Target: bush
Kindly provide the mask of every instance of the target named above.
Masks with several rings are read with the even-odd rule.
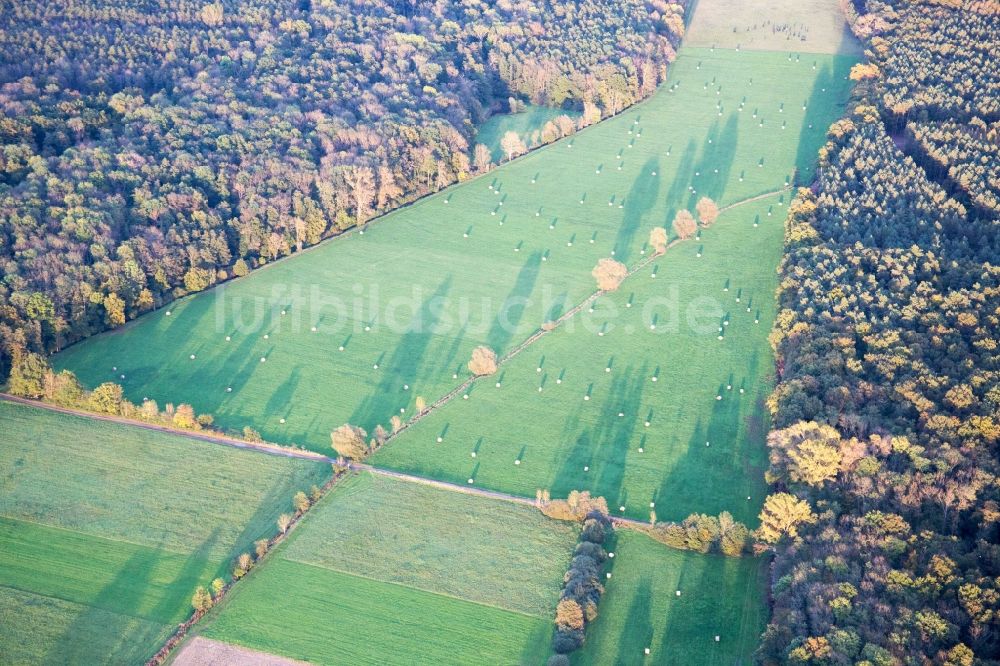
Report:
[[[585,640],[585,636],[583,630],[575,630],[558,628],[553,639],[553,649],[558,653],[563,655],[575,651],[583,645]]]

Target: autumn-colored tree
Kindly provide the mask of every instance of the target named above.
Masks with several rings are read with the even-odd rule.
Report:
[[[584,615],[583,610],[578,602],[573,599],[563,599],[558,602],[556,612],[556,617],[555,621],[558,626],[574,629],[583,629],[584,625]]]
[[[765,500],[764,505],[759,517],[760,525],[757,531],[757,537],[764,543],[775,544],[786,537],[794,539],[798,537],[798,529],[801,525],[815,522],[816,517],[807,501],[799,499],[788,493],[777,493],[768,496]]]
[[[665,228],[660,226],[656,226],[650,231],[649,244],[656,255],[660,255],[666,252],[668,241],[667,233]]]
[[[301,491],[295,493],[293,500],[293,505],[297,514],[301,514],[308,510],[311,504],[309,499],[305,493]]]
[[[831,426],[811,422],[798,422],[786,428],[772,431],[768,437],[768,442],[771,465],[767,475],[769,483],[773,483],[781,479],[786,479],[796,483],[803,483],[813,486],[822,487],[824,483],[835,478],[840,469],[842,459],[840,434]]]
[[[361,460],[369,454],[369,448],[366,441],[367,433],[361,428],[348,424],[344,424],[336,429],[331,433],[332,447],[336,450],[339,455],[355,460]]]
[[[277,520],[277,524],[279,531],[283,534],[287,531],[290,526],[292,522],[292,516],[288,514],[281,514]]]
[[[613,291],[617,290],[621,283],[628,275],[628,268],[623,264],[613,259],[608,258],[604,258],[599,260],[597,264],[592,271],[592,276],[596,279],[599,290],[608,291]]]
[[[708,197],[701,197],[696,205],[696,210],[698,214],[699,221],[702,226],[707,227],[713,224],[717,219],[720,212],[716,203]]]
[[[213,604],[212,595],[202,586],[198,586],[192,597],[191,604],[196,612],[202,613],[210,609]]]
[[[519,135],[513,131],[506,131],[502,137],[500,142],[501,148],[506,155],[509,162],[513,158],[526,152],[527,148]]]
[[[470,372],[477,376],[493,375],[497,370],[498,366],[497,355],[493,350],[485,346],[478,346],[473,351],[468,366]]]
[[[675,216],[672,225],[675,232],[680,239],[688,239],[695,235],[697,228],[697,224],[694,218],[688,210],[680,210]]]

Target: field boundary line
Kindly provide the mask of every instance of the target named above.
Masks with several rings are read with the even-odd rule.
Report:
[[[125,539],[102,536],[67,527],[14,517],[7,514],[0,514],[0,520],[5,520],[17,522],[24,524],[38,526],[42,528],[63,531],[72,534],[81,535],[85,537],[91,537],[99,540],[130,545],[141,548],[157,550],[157,547]],[[158,550],[180,557],[189,558],[194,552],[182,552],[166,548],[159,548]]]
[[[249,442],[220,433],[188,430],[160,424],[150,423],[117,415],[96,413],[80,409],[56,405],[42,401],[12,395],[8,393],[0,392],[0,401],[41,409],[78,417],[135,427],[204,442],[220,444],[234,448],[254,451],[278,457],[293,458],[317,462],[334,463],[336,459],[310,450],[293,448],[271,443],[259,443]]]
[[[507,608],[484,602],[469,599],[452,594],[429,589],[414,585],[393,581],[389,581],[366,575],[288,557],[282,557],[281,560],[287,562],[319,569],[330,572],[377,583],[409,589],[428,594],[488,608],[546,622],[550,621],[549,617],[544,617]]]

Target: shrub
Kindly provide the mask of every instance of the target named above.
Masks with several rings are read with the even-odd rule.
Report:
[[[604,291],[615,291],[628,274],[628,268],[623,264],[613,259],[605,258],[600,260],[592,271],[592,275],[597,281],[598,288]]]
[[[497,370],[498,366],[496,353],[488,347],[484,346],[479,346],[474,349],[468,365],[469,370],[476,376],[484,376],[494,374]]]

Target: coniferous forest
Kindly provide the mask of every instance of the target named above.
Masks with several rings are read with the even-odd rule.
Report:
[[[820,156],[818,182],[799,193],[786,226],[786,253],[780,269],[779,318],[771,340],[777,356],[779,385],[768,403],[774,420],[769,440],[772,482],[810,504],[794,538],[778,545],[772,571],[773,615],[757,655],[763,663],[828,664],[993,664],[1000,655],[1000,464],[1000,349],[1000,223],[996,198],[1000,160],[996,123],[1000,118],[1000,4],[988,2],[871,0],[862,15],[850,10],[853,30],[864,40],[868,61],[851,71],[857,85],[848,115],[833,126]]]

